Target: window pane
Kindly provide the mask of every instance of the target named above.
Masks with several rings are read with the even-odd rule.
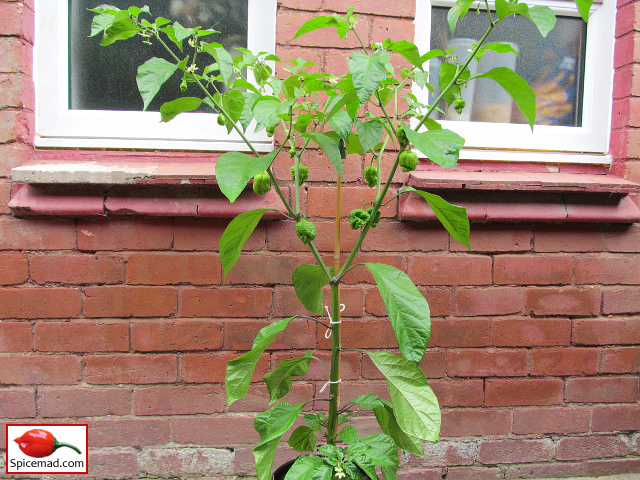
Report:
[[[479,62],[473,61],[470,65],[471,73],[482,73],[499,66],[507,66],[513,69],[529,83],[536,93],[537,112],[535,124],[571,126],[581,126],[582,93],[586,34],[586,24],[578,17],[558,17],[554,30],[545,38],[541,37],[536,27],[526,18],[517,16],[500,24],[488,37],[487,42],[507,42],[519,53],[519,57],[512,53],[500,54],[488,51]],[[466,103],[465,111],[459,116],[453,108],[447,109],[444,103],[439,106],[447,113],[441,119],[507,123],[527,123],[518,108],[500,86],[491,79],[480,78],[468,84],[463,90],[462,95]],[[470,11],[463,20],[459,21],[453,39],[446,20],[447,7],[432,7],[431,49],[456,49],[454,53],[461,61],[466,57],[473,43],[477,43],[487,27],[486,11]],[[430,67],[431,79],[437,78],[440,62],[432,60]],[[430,95],[432,101],[436,96]]]
[[[153,56],[168,58],[163,47],[156,44],[146,45],[135,39],[115,43],[106,47],[99,46],[102,35],[88,37],[94,13],[87,10],[101,3],[94,0],[69,0],[69,108],[85,110],[112,110],[141,111],[144,106],[136,84],[137,67]],[[202,39],[221,43],[228,49],[247,46],[248,0],[146,0],[138,5],[149,5],[152,18],[163,17],[175,20],[185,27],[199,26],[222,32]],[[182,95],[202,96],[196,85],[190,84],[186,93],[182,94],[179,89],[181,77],[176,73],[162,88],[147,110],[158,111],[163,103]],[[109,0],[109,4],[124,10],[134,3],[130,0]],[[214,60],[208,55],[201,55],[202,64],[199,71]],[[181,55],[176,46],[175,53]]]

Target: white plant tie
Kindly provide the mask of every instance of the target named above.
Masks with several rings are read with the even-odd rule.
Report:
[[[337,384],[341,383],[342,380],[340,379],[334,382],[330,381],[326,382],[320,390],[319,393],[321,393],[331,384]]]
[[[333,322],[328,306],[324,306],[327,313],[327,315],[330,321],[329,324],[332,325],[337,324],[341,324],[342,322],[341,320],[337,322]],[[328,328],[325,333],[325,338],[328,339],[331,337],[332,333],[332,329]],[[345,310],[346,306],[345,304],[340,304],[340,312],[344,311]]]

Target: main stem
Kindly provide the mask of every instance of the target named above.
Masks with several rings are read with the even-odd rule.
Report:
[[[340,351],[341,347],[340,342],[340,323],[334,323],[331,325],[332,337],[332,345],[330,382],[329,405],[327,427],[327,444],[335,444],[338,424],[338,413],[340,390],[340,383],[337,382],[340,380]],[[333,322],[340,322],[340,299],[339,284],[331,283],[331,301],[332,305],[331,309]]]

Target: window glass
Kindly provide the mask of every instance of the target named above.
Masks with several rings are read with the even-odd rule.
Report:
[[[95,7],[99,2],[84,0],[69,0],[69,110],[101,110],[140,111],[144,107],[136,83],[137,67],[153,56],[166,58],[167,54],[163,47],[157,44],[147,45],[137,41],[117,42],[106,47],[99,46],[102,34],[89,38],[91,20],[95,14],[87,9]],[[204,38],[205,41],[222,43],[233,54],[232,47],[247,47],[248,0],[145,0],[144,4],[149,6],[152,15],[140,18],[164,17],[176,21],[188,28],[198,26],[222,32]],[[175,74],[162,88],[147,110],[158,111],[163,103],[182,95],[201,96],[197,85],[191,84],[183,95],[179,89],[181,78]],[[131,0],[109,0],[109,4],[125,10],[132,4]],[[203,66],[213,60],[207,55],[202,55]],[[178,48],[174,46],[175,54],[180,54]],[[211,109],[203,104],[203,111]]]
[[[502,54],[489,51],[478,61],[473,61],[470,65],[471,74],[483,73],[500,66],[510,67],[526,80],[535,91],[537,107],[536,124],[582,127],[582,103],[584,79],[586,24],[578,17],[558,16],[556,26],[546,38],[542,37],[531,21],[517,15],[500,24],[488,37],[487,42],[505,42],[510,44],[519,56],[512,53]],[[458,115],[453,108],[446,109],[446,104],[439,105],[445,112],[440,119],[505,123],[526,123],[522,114],[506,92],[491,79],[480,78],[468,83],[461,91],[467,107]],[[487,26],[486,11],[470,11],[463,20],[459,21],[453,39],[446,19],[447,7],[432,7],[431,49],[455,49],[453,54],[461,61],[468,55],[472,45],[480,39]],[[430,63],[430,79],[437,78],[440,64],[437,58]],[[436,81],[431,80],[437,90],[429,96],[432,101],[439,93]]]

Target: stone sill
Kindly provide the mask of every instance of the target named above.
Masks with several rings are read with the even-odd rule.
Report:
[[[441,195],[448,201],[466,208],[470,220],[476,222],[532,222],[553,223],[570,222],[625,223],[640,222],[640,209],[637,204],[640,185],[611,175],[552,173],[490,172],[454,172],[414,171],[409,176],[407,185]],[[400,201],[398,218],[409,221],[426,221],[437,220],[430,208],[417,195],[403,195]]]

